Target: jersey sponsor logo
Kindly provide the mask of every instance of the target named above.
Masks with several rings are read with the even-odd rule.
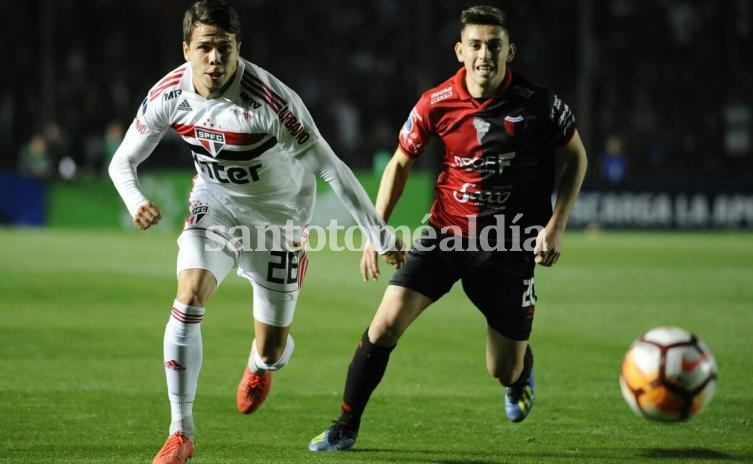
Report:
[[[472,122],[473,126],[476,130],[478,144],[482,144],[483,137],[488,133],[490,126],[491,128],[491,123],[483,119],[478,117],[474,117]]]
[[[483,180],[495,175],[501,175],[504,171],[506,167],[510,166],[512,161],[516,157],[516,152],[509,152],[500,154],[485,156],[481,156],[474,158],[469,157],[453,156],[455,166],[468,172],[474,171],[480,174]]]
[[[231,113],[237,117],[242,119],[247,120],[253,119],[253,115],[251,112],[242,110],[238,108],[233,108],[229,110],[230,112]]]
[[[142,135],[144,135],[147,131],[148,130],[146,125],[142,122],[140,120],[137,116],[134,120],[134,125],[137,131],[138,132]]]
[[[240,96],[242,100],[253,108],[253,109],[257,109],[261,107],[261,103],[251,98],[247,93],[243,92],[242,91]]]
[[[190,105],[187,100],[183,100],[177,107],[177,110],[182,111],[187,111],[189,112],[193,110],[193,109]]]
[[[477,183],[464,183],[460,190],[453,191],[453,197],[458,203],[465,204],[467,203],[483,207],[482,209],[501,210],[505,208],[505,204],[509,199],[512,194],[510,191],[494,190],[476,190]]]
[[[517,124],[522,122],[524,119],[522,115],[514,116],[506,115],[503,124],[506,131],[510,136],[515,136]]]
[[[453,89],[451,86],[440,90],[430,95],[430,102],[432,105],[440,101],[444,100],[453,96]]]
[[[222,184],[226,184],[231,183],[240,185],[258,181],[260,178],[259,172],[263,165],[260,163],[247,167],[235,166],[224,166],[217,162],[208,160],[201,160],[194,152],[193,158],[198,170],[204,173],[209,179]]]
[[[278,118],[291,135],[295,138],[298,144],[304,144],[310,137],[309,133],[298,119],[286,105],[277,113]]]
[[[223,133],[196,127],[194,135],[201,145],[211,154],[215,156],[225,147],[225,136]]]
[[[163,99],[164,101],[168,101],[181,95],[182,91],[181,89],[177,89],[169,91],[163,93]]]

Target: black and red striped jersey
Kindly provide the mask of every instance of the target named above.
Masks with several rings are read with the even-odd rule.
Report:
[[[555,94],[508,69],[498,95],[487,99],[477,99],[469,95],[465,83],[466,71],[462,67],[454,76],[423,94],[411,112],[399,135],[399,146],[409,157],[416,158],[423,153],[429,141],[436,135],[444,146],[444,154],[435,187],[435,200],[431,208],[430,223],[439,228],[459,228],[463,236],[478,234],[486,225],[518,226],[522,236],[536,235],[525,230],[533,226],[544,226],[552,214],[552,197],[555,166],[554,149],[567,144],[575,132],[575,119],[568,106]],[[505,242],[512,238],[506,234]]]

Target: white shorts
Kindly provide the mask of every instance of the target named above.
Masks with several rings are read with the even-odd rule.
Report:
[[[178,239],[179,250],[177,261],[177,272],[188,269],[204,269],[210,271],[216,279],[218,287],[230,271],[236,267],[238,275],[250,281],[253,289],[253,315],[256,320],[273,326],[286,327],[292,323],[297,300],[308,264],[308,258],[300,238],[286,236],[282,231],[278,237],[274,236],[275,227],[268,225],[257,227],[245,224],[231,212],[232,205],[222,204],[204,188],[196,186],[189,197],[189,217],[185,220],[184,229]]]

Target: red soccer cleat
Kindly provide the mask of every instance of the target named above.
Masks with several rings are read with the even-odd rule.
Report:
[[[261,376],[251,372],[247,366],[237,390],[237,409],[243,414],[250,414],[256,411],[262,405],[269,393],[271,387],[272,377],[272,372],[267,372]]]
[[[184,464],[188,459],[192,457],[194,450],[194,445],[192,440],[178,431],[169,437],[161,449],[154,458],[152,464]]]

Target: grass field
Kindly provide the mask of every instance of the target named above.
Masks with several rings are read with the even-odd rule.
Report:
[[[753,462],[753,234],[571,233],[566,237],[565,252],[557,267],[537,271],[538,306],[532,342],[536,355],[538,400],[532,414],[523,424],[511,424],[504,418],[501,388],[487,375],[484,365],[484,321],[456,289],[424,314],[401,340],[382,384],[373,396],[354,451],[318,455],[305,450],[309,439],[323,430],[337,414],[346,369],[357,340],[371,318],[390,271],[377,283],[362,284],[357,272],[358,253],[314,251],[293,328],[297,348],[289,365],[276,375],[271,395],[261,410],[248,418],[235,412],[235,388],[242,372],[250,341],[250,289],[243,280],[230,275],[210,305],[203,324],[204,360],[196,406],[197,448],[193,463],[409,463],[486,464],[517,463]],[[174,294],[175,237],[169,234],[0,229],[3,251],[0,266],[0,463],[147,463],[166,438],[169,417],[161,355],[163,330]],[[685,424],[652,424],[634,415],[621,398],[617,379],[621,358],[631,341],[647,329],[662,324],[680,325],[699,334],[713,350],[720,370],[717,394],[707,410]]]

